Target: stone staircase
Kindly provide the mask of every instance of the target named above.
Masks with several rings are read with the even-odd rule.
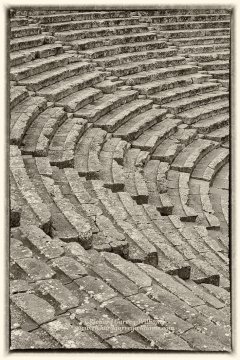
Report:
[[[231,351],[228,195],[229,155],[229,69],[231,9],[197,8],[163,8],[156,10],[120,10],[98,11],[27,9],[17,8],[10,20],[9,44],[10,120],[10,260],[11,350],[30,349],[117,349],[200,351]]]

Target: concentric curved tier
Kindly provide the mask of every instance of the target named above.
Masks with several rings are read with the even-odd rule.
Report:
[[[228,218],[229,132],[229,99],[228,82],[230,39],[230,9],[180,9],[85,11],[17,9],[10,20],[10,181],[11,187],[10,238],[11,349],[142,349],[198,351],[231,351]]]

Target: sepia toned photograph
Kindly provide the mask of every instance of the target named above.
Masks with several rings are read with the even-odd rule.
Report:
[[[9,314],[8,349],[10,353],[49,351],[139,352],[148,353],[173,352],[232,353],[231,204],[231,152],[233,52],[233,6],[219,6],[160,6],[72,6],[11,6],[6,9],[7,102],[8,204],[9,211],[8,232],[8,310]]]

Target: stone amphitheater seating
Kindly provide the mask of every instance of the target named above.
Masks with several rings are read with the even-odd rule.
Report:
[[[231,8],[173,8],[90,11],[17,7],[10,19],[9,50],[10,176],[10,274],[11,350],[50,349],[116,349],[202,351],[231,351],[230,274],[229,267],[229,103],[230,28]]]

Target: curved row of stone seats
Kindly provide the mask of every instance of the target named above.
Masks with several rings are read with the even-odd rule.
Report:
[[[96,41],[98,41],[94,39],[98,37],[101,38],[107,36],[114,36],[128,34],[133,33],[131,34],[141,33],[141,32],[145,33],[149,30],[147,24],[139,24],[135,25],[118,26],[108,27],[94,28],[92,29],[90,28],[86,30],[74,30],[58,32],[54,34],[57,40],[61,41],[64,45],[68,45],[71,42],[80,41],[86,39],[91,43]]]
[[[77,145],[79,140],[86,130],[87,128],[87,122],[85,119],[75,118],[70,115],[58,128],[54,134],[49,144],[49,137],[48,140],[48,148],[47,155],[49,159],[51,165],[57,166],[60,168],[69,167],[73,167],[74,165],[75,149]],[[39,146],[39,140],[37,144]]]
[[[108,138],[104,144],[99,155],[99,162],[100,168],[99,177],[103,182],[105,187],[110,189],[114,192],[123,191],[125,184],[125,179],[123,169],[123,161],[125,154],[127,150],[130,146],[130,144],[118,138]]]
[[[135,148],[139,148],[142,150],[148,151],[152,154],[152,158],[161,160],[165,161],[169,161],[168,157],[171,155],[170,143],[168,149],[168,144],[164,153],[164,148],[165,142],[168,142],[168,140],[175,137],[178,138],[174,142],[175,145],[179,143],[178,139],[184,137],[180,128],[182,125],[182,120],[173,118],[167,115],[166,118],[146,131],[135,140],[133,141],[132,146]],[[176,145],[175,151],[179,150]],[[165,155],[166,149],[168,153]],[[164,155],[166,159],[163,160]],[[184,142],[184,139],[181,140]]]
[[[224,93],[221,93],[220,92],[215,95],[217,100],[219,93],[221,98],[222,96],[224,100],[216,101],[208,103],[207,96],[202,100],[205,101],[206,99],[207,104],[205,105],[198,106],[188,110],[182,112],[177,115],[178,117],[179,118],[183,120],[183,122],[192,126],[194,124],[199,123],[203,120],[207,120],[213,122],[217,121],[217,117],[223,114],[226,114],[229,110],[229,100],[227,97],[227,93],[223,92]]]
[[[21,241],[13,239],[14,246],[20,256],[14,256],[19,275],[11,282],[12,332],[11,344],[13,348],[27,348],[31,339],[33,348],[43,348],[47,346],[51,348],[87,348],[91,345],[97,348],[125,348],[120,338],[124,336],[125,346],[133,343],[135,348],[148,348],[157,349],[161,348],[176,349],[203,349],[196,337],[204,338],[206,345],[206,331],[211,340],[207,344],[209,351],[221,346],[222,350],[229,348],[229,314],[223,316],[228,297],[224,290],[218,291],[214,286],[206,287],[186,284],[148,265],[129,263],[117,255],[106,253],[100,256],[93,252],[87,252],[76,243],[63,244],[56,239],[54,245],[52,239],[48,238],[33,227],[20,229],[24,245],[33,244],[34,256],[36,248],[51,260],[48,266],[36,260],[31,252],[23,252]],[[98,326],[98,320],[107,321],[110,326],[105,330]],[[34,282],[30,283],[27,277],[20,280],[20,274],[30,275]],[[134,333],[133,339],[129,334],[129,330],[132,326]],[[154,327],[146,328],[146,322],[153,323]],[[38,272],[31,266],[34,262]],[[218,317],[216,309],[221,312]],[[80,321],[84,329],[80,328]],[[198,331],[194,328],[198,324]],[[218,343],[219,339],[223,345]]]
[[[147,111],[151,109],[153,104],[152,100],[138,99],[131,101],[129,97],[123,105],[117,107],[103,116],[100,116],[98,120],[94,121],[94,127],[99,127],[111,133],[116,131],[120,127],[124,124],[133,119],[141,114],[147,113]],[[83,110],[75,114],[78,116],[83,114],[84,116],[85,109],[81,109]],[[96,107],[95,111],[99,109]],[[133,96],[135,97],[134,91]],[[91,119],[87,119],[91,121]]]
[[[15,101],[13,97],[13,104],[18,103],[11,109],[10,120],[10,144],[19,145],[21,144],[24,136],[26,132],[31,125],[34,121],[47,107],[47,101],[42,97],[28,97],[24,89],[22,95],[22,89],[19,96],[14,90],[12,91],[16,93]]]
[[[219,148],[212,151],[207,155],[198,163],[191,176],[190,187],[190,203],[194,204],[200,213],[202,218],[204,216],[207,222],[206,227],[210,229],[220,229],[220,223],[218,218],[214,212],[210,196],[210,188],[218,171],[226,164],[228,163],[229,155],[229,149]],[[224,205],[223,213],[227,215]],[[199,203],[197,200],[198,196],[200,199]],[[225,204],[225,198],[222,203]]]
[[[53,34],[60,32],[69,31],[89,29],[96,28],[112,27],[117,26],[126,26],[130,25],[130,26],[139,24],[139,18],[129,17],[125,18],[117,17],[118,18],[104,19],[99,19],[96,21],[89,19],[91,20],[85,20],[65,22],[56,23],[48,24],[42,24],[41,27],[43,31]]]
[[[131,142],[138,138],[142,135],[141,134],[145,133],[147,129],[151,128],[156,124],[157,124],[161,123],[166,116],[167,111],[163,109],[153,109],[146,111],[143,113],[134,117],[121,126],[114,132],[113,136],[115,137],[119,137],[126,141]]]
[[[147,96],[151,99],[155,101],[154,102],[160,105],[163,105],[186,98],[190,98],[207,93],[208,93],[210,98],[211,92],[217,91],[219,88],[219,84],[210,82],[209,83],[205,82],[204,83],[198,84],[192,84],[187,86],[181,87],[182,86],[173,88],[175,89],[162,90],[158,92],[153,95]]]
[[[229,193],[228,195],[229,187],[229,164],[225,164],[219,171],[215,177],[213,181],[212,185],[210,189],[210,198],[213,209],[220,223],[220,228],[223,234],[228,234],[229,214]],[[226,246],[228,246],[228,236],[226,239]],[[219,236],[219,234],[216,235]]]
[[[25,87],[19,86],[14,86],[10,88],[10,110],[11,110],[21,102],[26,99],[29,95],[28,92]]]
[[[225,113],[221,114],[222,113],[215,115],[207,117],[205,118],[207,119],[197,121],[197,122],[190,125],[193,129],[196,129],[198,133],[203,134],[207,134],[219,129],[226,128],[229,122],[229,115],[226,108]]]
[[[192,15],[190,16],[206,14],[210,15],[213,14],[213,15],[220,14],[230,14],[232,10],[231,8],[223,7],[225,8],[216,7],[202,8],[202,6],[195,7],[181,6],[182,7],[178,7],[172,8],[174,7],[158,8],[160,9],[139,10],[138,14],[144,16],[153,16],[157,17],[170,16],[168,17],[175,16],[183,16]]]
[[[163,269],[172,273],[176,273],[181,277],[185,278],[189,277],[189,273],[190,267],[186,264],[190,261],[191,271],[193,279],[198,282],[210,282],[215,284],[219,284],[219,270],[221,274],[221,284],[228,288],[229,284],[227,279],[228,273],[228,267],[222,264],[223,260],[221,257],[214,257],[214,263],[218,265],[217,270],[211,266],[213,261],[211,255],[213,243],[212,239],[209,241],[206,233],[196,232],[195,235],[192,231],[189,233],[186,228],[179,230],[182,226],[180,221],[175,224],[168,223],[168,228],[166,228],[167,222],[166,217],[162,220],[159,213],[154,206],[146,205],[137,205],[128,193],[121,192],[117,195],[106,189],[101,189],[101,184],[97,181],[92,181],[93,186],[95,191],[105,208],[113,217],[115,221],[128,235],[133,236],[133,231],[129,234],[129,223],[126,228],[126,211],[127,209],[129,220],[132,224],[133,220],[138,230],[136,234],[146,245],[149,241],[157,248],[159,260],[158,266]],[[136,261],[136,256],[142,258],[143,254],[135,249],[136,253],[132,254],[130,246],[129,253],[129,260]],[[204,260],[206,252],[210,252],[210,256],[209,263],[204,265]],[[214,243],[215,249],[222,251],[222,247]],[[200,259],[200,252],[204,257]],[[122,204],[118,201],[120,197]],[[219,262],[223,269],[219,267]],[[125,219],[122,222],[121,218]],[[141,236],[144,235],[144,240]],[[191,245],[188,245],[189,240]]]
[[[196,139],[181,151],[175,159],[171,165],[171,169],[177,171],[191,173],[198,162],[208,153],[214,149],[220,146],[220,144],[219,143],[208,140]]]
[[[198,137],[197,130],[188,128],[186,124],[181,124],[180,120],[174,119],[169,119],[169,125],[166,121],[166,124],[163,128],[163,132],[160,143],[155,150],[155,146],[151,155],[152,160],[159,160],[163,162],[172,163],[175,158],[183,148],[187,146]],[[170,126],[177,124],[177,127]]]
[[[101,169],[102,168],[99,157],[99,154],[104,143],[106,139],[107,133],[106,131],[100,129],[94,128],[93,129],[91,125],[84,134],[79,140],[76,146],[76,149],[74,155],[74,167],[77,171],[80,176],[84,176],[88,179],[98,179],[100,175]]]
[[[62,22],[81,20],[91,20],[104,19],[122,17],[130,17],[134,16],[134,12],[120,11],[122,10],[114,11],[95,11],[85,12],[69,11],[69,10],[65,12],[63,11],[57,13],[49,14],[48,13],[39,15],[29,14],[29,18],[34,21],[41,24],[57,23]]]
[[[229,20],[229,14],[225,13],[218,13],[218,10],[215,14],[213,13],[204,13],[205,9],[202,10],[202,14],[184,14],[179,15],[175,14],[162,15],[155,16],[157,15],[151,16],[150,21],[154,24],[165,24],[172,23],[172,22],[176,23],[181,22],[179,23],[188,22],[200,22],[204,21],[208,22],[215,21],[220,21],[225,20],[225,21]]]
[[[211,131],[211,132],[205,135],[205,138],[210,140],[222,142],[224,141],[225,142],[229,140],[230,135],[230,131],[229,126],[225,126],[225,127]]]
[[[97,53],[102,50],[106,56],[110,55],[103,50],[109,46],[122,45],[135,45],[131,43],[139,42],[142,43],[149,41],[153,41],[157,39],[157,34],[153,33],[147,31],[145,32],[129,34],[123,34],[111,36],[107,36],[90,39],[88,38],[86,39],[76,40],[69,43],[72,47],[72,48],[76,50],[80,53],[86,54],[86,56],[90,56],[92,58],[97,58],[99,54]],[[100,47],[97,52],[93,52],[93,48],[94,49]],[[92,51],[87,51],[91,49]]]
[[[29,37],[25,37],[19,38],[12,40],[10,40],[10,52],[15,52],[23,50],[31,51],[29,49],[48,44],[53,44],[54,42],[54,37],[46,35],[36,35],[38,36]]]
[[[202,158],[193,171],[191,175],[191,179],[192,178],[208,181],[210,186],[211,186],[214,177],[221,167],[228,163],[229,159],[229,150],[227,149],[221,148],[217,148]]]
[[[10,54],[10,63],[11,67],[19,66],[20,65],[25,64],[33,60],[41,58],[46,58],[50,56],[58,55],[63,53],[63,48],[61,44],[56,44],[51,41],[52,42],[46,42],[44,37],[42,42],[43,44],[42,45],[30,47],[26,49],[13,51]]]
[[[177,66],[171,66],[165,69],[165,68],[156,69],[145,71],[140,71],[139,73],[131,75],[123,76],[120,77],[121,80],[125,82],[126,85],[134,86],[135,85],[144,84],[161,79],[161,80],[172,77],[176,77],[185,75],[189,75],[193,74],[197,72],[197,67],[191,65],[185,64]]]
[[[98,48],[97,46],[96,48],[78,52],[82,55],[86,58],[93,59],[93,60],[104,57],[111,57],[115,56],[119,54],[131,53],[142,52],[152,50],[163,49],[166,45],[165,41],[157,41],[155,34],[151,34],[142,35],[121,36],[116,36],[118,37],[108,39],[109,46],[102,44],[95,44],[101,46]],[[132,39],[130,45],[128,40],[129,40]],[[154,39],[151,42],[151,36]]]
[[[162,163],[158,160],[150,160],[144,168],[144,177],[147,187],[148,192],[149,194],[148,203],[154,205],[159,212],[163,215],[167,215],[172,214],[173,209],[173,205],[167,193],[167,180],[166,176],[170,166],[166,163]]]
[[[185,112],[195,108],[198,107],[206,105],[210,103],[211,105],[214,103],[222,101],[227,101],[229,97],[229,96],[228,92],[222,91],[213,91],[205,93],[199,95],[195,95],[188,98],[183,98],[179,100],[173,100],[166,104],[163,104],[162,107],[166,109],[171,113],[175,115],[180,115],[180,117],[185,118]],[[183,117],[182,117],[181,113],[184,113]]]
[[[93,197],[89,191],[85,187],[87,183],[84,178],[80,178],[77,171],[74,169],[65,168],[64,173],[66,178],[74,196],[76,197],[85,213],[91,218],[93,223],[95,222],[96,233],[93,234],[92,248],[99,251],[108,251],[117,253],[125,257],[129,256],[128,255],[128,243],[125,238],[124,234],[118,231],[114,225],[109,218],[104,215],[100,205],[98,199]]]
[[[64,80],[72,81],[72,87],[74,87],[74,83],[73,79],[75,80],[77,74],[79,79],[80,74],[81,75],[85,76],[89,74],[88,73],[93,71],[94,67],[90,64],[86,62],[79,62],[78,58],[74,56],[66,57],[67,64],[63,65],[58,68],[50,70],[43,71],[43,72],[36,75],[33,75],[25,79],[18,81],[18,84],[26,86],[28,90],[34,91],[38,91],[38,94],[42,95],[47,97],[51,86],[59,82],[59,83]],[[60,59],[63,58],[63,62],[65,59],[65,55],[60,55]],[[53,59],[53,66],[55,63],[55,56]],[[49,60],[43,61],[39,63],[46,62],[46,64]]]
[[[67,118],[67,114],[63,110],[63,109],[58,107],[54,107],[50,105],[48,108],[37,116],[27,130],[25,135],[23,139],[22,149],[22,153],[35,156],[48,156],[48,151],[49,145],[54,135],[59,127],[65,122]]]
[[[149,197],[148,189],[142,173],[141,168],[135,166],[140,156],[143,161],[141,154],[141,150],[137,149],[129,149],[124,156],[122,172],[122,176],[124,184],[124,188],[127,193],[135,200],[137,204],[144,204],[148,203]],[[143,155],[148,156],[148,154],[146,153]]]
[[[22,26],[26,26],[30,23],[29,22],[28,18],[21,16],[23,17],[18,16],[20,17],[15,17],[11,19],[10,20],[10,28],[20,27]]]
[[[47,206],[51,214],[51,233],[54,238],[56,236],[66,242],[73,241],[83,241],[85,246],[86,241],[82,236],[82,230],[79,226],[78,221],[79,219],[87,224],[89,223],[83,219],[83,215],[77,211],[73,205],[69,201],[62,197],[58,187],[54,182],[53,178],[53,173],[60,170],[57,168],[51,167],[47,157],[39,157],[33,158],[29,156],[24,156],[23,159],[28,176],[35,187],[38,195]],[[31,223],[36,224],[32,219]],[[88,241],[91,242],[91,237]],[[88,242],[86,246],[89,246]]]
[[[228,70],[229,66],[230,32],[230,13],[226,12],[225,14],[217,14],[185,15],[178,15],[155,17],[151,17],[152,25],[158,22],[159,36],[167,37],[171,44],[177,46],[180,54],[185,54],[200,67],[200,69],[210,74],[215,79],[223,84],[228,86],[229,74]]]
[[[74,57],[70,54],[58,54],[60,55],[55,54],[54,56],[47,57],[47,58],[32,60],[31,62],[25,63],[16,67],[11,67],[10,74],[10,80],[16,81],[20,83],[23,80],[30,77],[43,73],[43,72],[53,70],[59,67],[67,67],[68,64],[72,62],[73,58]]]
[[[47,206],[42,200],[39,196],[36,190],[34,185],[28,175],[22,158],[21,153],[17,146],[10,145],[10,170],[16,186],[17,190],[20,194],[27,202],[38,221],[39,226],[43,229],[48,233],[50,231],[51,223],[51,215]],[[18,205],[21,207],[21,204]]]
[[[175,171],[173,170],[169,170],[167,175],[168,185],[168,190],[167,192],[173,204],[173,209],[172,211],[173,215],[178,215],[182,221],[195,222],[197,217],[197,213],[195,211],[192,207],[188,206],[189,184],[189,177],[190,177],[189,173]]]
[[[190,86],[194,84],[199,84],[203,83],[208,80],[209,80],[209,76],[205,74],[195,72],[195,73],[187,75],[180,75],[176,77],[171,77],[164,79],[155,81],[154,79],[152,82],[143,84],[135,85],[134,88],[140,92],[140,94],[148,96],[163,91],[171,90],[172,89],[186,86]]]
[[[94,123],[109,113],[117,109],[123,105],[130,103],[137,99],[138,93],[137,91],[122,91],[120,89],[111,94],[107,94],[88,105],[83,107],[80,111],[76,111],[73,115],[77,117],[86,118],[89,122]]]
[[[10,36],[10,38],[14,39],[15,38],[19,38],[31,36],[37,35],[41,33],[41,30],[39,26],[31,25],[33,24],[28,24],[28,26],[18,27],[11,27]]]
[[[93,87],[95,84],[100,83],[106,78],[106,74],[104,72],[94,71],[92,65],[84,62],[85,63],[75,63],[71,64],[67,67],[61,69],[51,73],[51,77],[49,78],[47,73],[43,74],[42,78],[37,76],[34,80],[37,82],[33,83],[34,88],[42,88],[38,92],[39,95],[44,96],[47,100],[55,103],[56,104],[62,99],[81,90],[86,89],[89,87]],[[60,76],[61,80],[59,82],[58,80]],[[29,84],[29,86],[33,86]]]

